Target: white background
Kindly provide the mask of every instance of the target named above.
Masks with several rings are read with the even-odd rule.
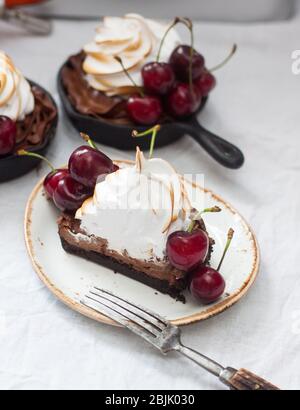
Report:
[[[196,25],[197,47],[206,55],[208,66],[213,66],[226,55],[234,41],[239,45],[238,53],[228,66],[218,73],[218,84],[200,121],[208,128],[239,145],[246,155],[246,165],[239,171],[225,170],[210,159],[189,136],[172,146],[157,150],[156,154],[172,162],[181,173],[205,173],[207,187],[211,188],[228,200],[250,221],[258,237],[262,254],[261,272],[256,283],[247,296],[238,304],[218,317],[183,329],[184,342],[226,365],[249,368],[284,388],[296,389],[300,387],[300,296],[299,238],[300,224],[299,212],[300,208],[300,122],[299,115],[300,75],[293,75],[291,69],[291,52],[300,48],[300,15],[291,21],[277,23],[241,25],[202,23]],[[207,389],[222,388],[218,381],[186,360],[173,354],[166,358],[126,331],[95,323],[66,308],[45,289],[33,271],[25,249],[23,237],[23,216],[27,198],[38,179],[48,171],[44,167],[16,181],[0,185],[0,389]],[[48,38],[31,37],[0,23],[0,47],[10,54],[25,74],[51,91],[59,103],[56,88],[56,74],[60,65],[68,55],[76,51],[93,36],[94,23],[61,23],[55,23],[53,35]],[[49,158],[58,165],[65,163],[69,154],[81,141],[62,114],[56,139],[51,148]],[[119,158],[132,158],[131,154],[105,148],[106,154]]]

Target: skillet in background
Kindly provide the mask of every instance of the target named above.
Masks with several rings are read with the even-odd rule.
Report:
[[[176,121],[162,124],[156,146],[164,146],[173,143],[186,134],[192,136],[207,153],[219,163],[227,168],[236,169],[240,168],[244,162],[244,156],[240,149],[234,145],[204,128],[198,121],[197,116],[202,110],[206,104],[208,98],[206,97],[203,101],[198,111],[187,119],[183,121]],[[137,140],[131,137],[133,126],[113,124],[103,119],[81,114],[75,110],[69,100],[64,88],[61,77],[64,66],[60,69],[58,76],[58,91],[64,108],[69,118],[74,126],[79,132],[83,132],[93,136],[93,140],[102,144],[123,150],[136,150]],[[147,150],[149,147],[149,137],[139,137],[138,144],[142,150]],[[140,132],[145,131],[148,127],[136,125],[134,129]]]

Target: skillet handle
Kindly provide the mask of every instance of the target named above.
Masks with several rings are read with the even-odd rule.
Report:
[[[239,148],[218,136],[209,131],[200,125],[197,118],[193,117],[193,118],[183,123],[182,124],[184,130],[196,140],[214,159],[222,165],[228,168],[233,169],[238,169],[243,165],[244,161],[244,156]]]

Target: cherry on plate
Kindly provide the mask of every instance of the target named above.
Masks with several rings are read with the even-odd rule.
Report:
[[[69,162],[69,172],[73,179],[87,187],[94,188],[96,184],[98,179],[104,178],[109,173],[113,172],[114,166],[112,160],[105,155],[105,154],[98,150],[89,146],[81,146],[74,151],[70,157]]]
[[[113,167],[112,172],[117,172],[120,168],[118,165],[114,164],[113,163]]]
[[[168,237],[167,244],[167,255],[171,264],[176,268],[180,270],[186,271],[186,272],[196,268],[200,264],[204,263],[207,257],[209,250],[209,238],[206,232],[200,229],[192,232],[182,231],[177,231],[172,234]]]
[[[190,290],[191,294],[197,299],[206,304],[211,303],[219,299],[224,292],[226,284],[224,279],[222,275],[216,270],[208,266],[202,266],[198,268],[198,269],[191,273]]]
[[[74,180],[70,175],[66,175],[64,178],[59,181],[53,195],[53,199],[55,204],[60,210],[65,211],[74,211],[81,207],[84,201],[91,195],[91,191],[86,187],[80,183]]]
[[[53,199],[54,191],[56,190],[58,183],[68,175],[69,175],[69,171],[66,169],[56,169],[58,170],[51,171],[46,177],[43,183],[44,189],[47,195],[50,199]]]

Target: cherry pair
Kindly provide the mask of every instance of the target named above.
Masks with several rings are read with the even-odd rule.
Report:
[[[205,263],[209,254],[210,241],[208,235],[204,230],[200,229],[195,218],[187,231],[179,231],[175,232],[168,237],[167,244],[167,253],[170,263],[176,268],[189,273],[189,289],[193,296],[198,299],[203,303],[210,303],[216,301],[223,293],[225,289],[225,280],[219,272],[233,236],[233,232],[231,229],[228,234],[228,240],[220,263],[216,271]],[[219,212],[221,208],[215,207],[203,211],[202,213],[198,214],[198,220],[200,219],[203,212]]]
[[[159,62],[151,62],[146,64],[142,69],[142,77],[145,90],[150,94],[154,94],[164,96],[171,92],[183,83],[186,84],[189,80],[189,63],[191,51],[191,47],[187,45],[180,45],[172,53],[169,63]],[[202,96],[205,97],[212,91],[216,84],[216,80],[213,74],[204,68],[204,57],[195,50],[193,50],[192,65],[192,76],[193,82]],[[176,78],[178,81],[176,84]]]
[[[200,265],[198,268],[191,272],[190,277],[189,289],[192,295],[204,303],[211,303],[217,300],[221,297],[225,290],[226,284],[224,279],[220,272],[221,267],[234,235],[234,231],[230,229],[227,236],[227,240],[224,251],[218,266],[217,269],[215,269],[205,264]]]
[[[202,75],[203,75],[205,63],[204,57],[195,50],[193,46],[183,45],[179,45],[172,53],[168,62],[170,63],[163,65],[173,72],[173,84],[169,86],[165,103],[166,111],[176,118],[183,118],[192,114],[197,111],[202,101],[202,97],[208,94],[203,94],[201,88],[196,85],[195,81]],[[161,73],[156,69],[156,65],[151,63],[146,66],[148,71],[150,71],[153,77],[152,82],[157,81]],[[147,90],[149,83],[143,74],[144,84]],[[192,34],[192,24],[188,22],[188,26]],[[210,92],[212,90],[213,86],[209,91]]]
[[[129,97],[127,104],[127,110],[130,117],[135,123],[146,125],[157,123],[164,111],[174,117],[179,119],[184,118],[196,112],[201,104],[202,98],[207,96],[213,89],[216,85],[216,80],[212,72],[220,68],[229,60],[236,50],[235,45],[228,57],[220,64],[209,71],[205,66],[205,58],[194,49],[194,45],[193,26],[191,20],[184,18],[176,18],[167,30],[161,41],[156,61],[147,63],[142,69],[143,90],[140,89],[140,93]],[[165,39],[172,28],[180,22],[184,23],[190,31],[191,35],[191,45],[179,45],[172,53],[168,63],[159,61],[161,52]],[[135,87],[138,88],[126,70],[120,58],[116,57],[117,61],[119,61],[124,71],[130,79]]]
[[[188,19],[180,18],[176,18],[170,26],[162,39],[158,53],[156,62],[151,62],[145,65],[142,70],[142,75],[144,88],[147,93],[156,95],[163,99],[164,107],[168,113],[177,118],[182,118],[195,112],[199,107],[201,102],[202,96],[198,88],[193,86],[193,81],[201,75],[204,67],[204,58],[193,47],[193,29],[192,22]],[[162,49],[165,40],[172,28],[176,26],[180,22],[185,24],[191,32],[191,46],[183,45],[179,45],[172,53],[168,63],[159,62]]]
[[[151,62],[145,65],[142,69],[142,74],[144,90],[147,94],[142,93],[131,96],[127,102],[127,110],[129,115],[135,123],[146,125],[157,123],[164,111],[177,118],[182,118],[192,114],[199,108],[202,98],[200,87],[192,83],[191,84],[177,80],[176,73],[182,72],[181,61],[175,57],[183,52],[186,57],[190,46],[179,46],[173,52],[169,63],[157,62]],[[199,60],[204,58],[194,50],[193,57],[193,73],[202,70],[202,64]],[[206,92],[209,93],[208,87],[206,87]],[[189,66],[189,62],[184,70]],[[175,62],[171,63],[172,59]],[[182,74],[181,78],[185,77]]]
[[[54,201],[55,205],[62,211],[74,211],[78,209],[86,199],[92,195],[95,186],[98,180],[104,179],[107,174],[115,172],[118,168],[107,156],[97,149],[95,145],[88,136],[82,134],[82,137],[88,142],[89,146],[84,145],[76,149],[71,155],[69,160],[68,169],[55,169],[47,159],[37,154],[24,151],[18,151],[19,155],[26,155],[42,159],[48,163],[52,170],[46,177],[43,184],[47,196]]]

